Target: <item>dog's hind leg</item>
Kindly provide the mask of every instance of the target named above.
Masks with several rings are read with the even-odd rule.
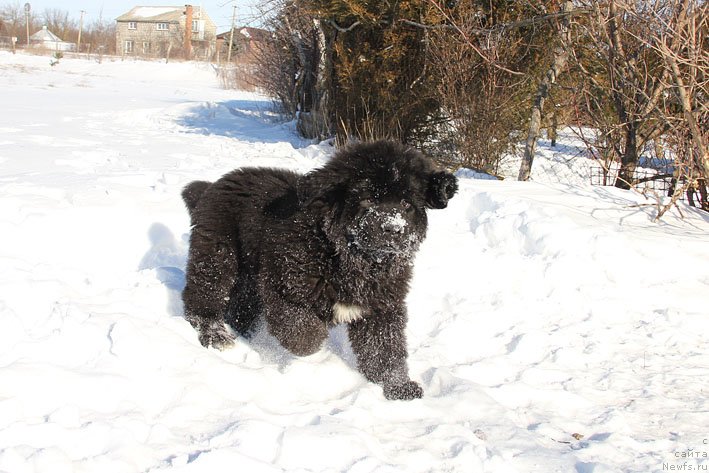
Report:
[[[319,319],[309,308],[289,303],[277,297],[275,301],[271,298],[265,306],[265,317],[269,332],[279,341],[282,346],[297,356],[308,356],[318,351],[321,347],[328,334],[326,323]]]
[[[221,242],[210,239],[208,234],[202,233],[196,227],[192,233],[186,275],[186,285],[182,294],[184,306],[184,316],[198,332],[201,344],[206,347],[212,346],[221,350],[231,347],[234,343],[234,337],[224,325],[224,318],[237,272],[237,260],[233,251]]]
[[[243,276],[244,271],[242,271],[242,275],[238,278],[234,287],[231,292],[225,318],[227,323],[239,334],[247,338],[251,336],[254,329],[255,323],[262,311],[263,305],[257,290],[256,282],[254,277],[249,275]]]

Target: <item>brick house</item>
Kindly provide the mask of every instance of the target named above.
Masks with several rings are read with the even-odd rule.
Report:
[[[180,6],[139,6],[120,16],[116,20],[116,45],[118,53],[124,55],[133,55],[145,57],[164,57],[179,51],[186,57],[211,57],[215,50],[216,44],[216,26],[202,7],[189,5]]]
[[[271,35],[269,31],[262,29],[250,27],[236,27],[234,31],[232,42],[232,60],[237,63],[249,64],[258,60],[258,53],[266,42],[270,39]],[[216,47],[222,61],[228,56],[227,55],[231,33],[231,31],[227,31],[216,35]]]

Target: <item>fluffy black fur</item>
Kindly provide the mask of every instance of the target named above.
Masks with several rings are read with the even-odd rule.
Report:
[[[328,325],[347,323],[348,335],[360,369],[367,379],[382,385],[387,399],[410,399],[422,397],[422,388],[408,376],[405,330],[407,315],[405,304],[413,257],[427,231],[426,210],[444,208],[457,189],[456,177],[439,169],[418,151],[390,142],[383,141],[353,145],[338,152],[324,167],[303,175],[284,170],[257,168],[237,169],[213,183],[194,181],[182,191],[193,221],[183,301],[186,319],[198,330],[200,343],[224,350],[235,342],[223,321],[247,337],[257,318],[263,318],[270,333],[288,350],[301,357],[318,351],[328,334]]]

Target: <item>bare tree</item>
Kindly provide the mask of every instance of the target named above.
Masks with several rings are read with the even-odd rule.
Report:
[[[41,16],[41,21],[51,32],[55,34],[61,39],[65,41],[70,41],[78,36],[78,23],[70,17],[68,12],[57,8],[49,8],[44,10]]]
[[[575,62],[581,73],[578,77],[582,81],[580,106],[585,106],[585,116],[593,126],[603,130],[598,121],[606,121],[608,113],[612,114],[614,123],[613,130],[608,130],[602,135],[606,145],[612,147],[612,153],[619,158],[620,168],[614,186],[625,189],[631,188],[635,181],[635,170],[645,149],[666,130],[667,122],[658,118],[657,111],[665,103],[667,87],[667,71],[662,65],[655,50],[637,39],[641,37],[650,37],[657,27],[658,18],[662,18],[673,4],[674,0],[655,0],[644,2],[636,2],[632,0],[590,0],[586,5],[592,12],[588,21],[580,25],[585,31],[583,40],[574,46]],[[607,108],[607,104],[612,104],[612,109]]]
[[[657,28],[651,37],[638,39],[658,51],[666,68],[668,79],[668,89],[673,93],[677,103],[675,107],[659,109],[660,115],[667,123],[667,130],[665,140],[675,157],[674,176],[675,187],[671,201],[661,209],[658,218],[685,192],[691,205],[695,203],[695,192],[698,206],[709,212],[708,186],[709,182],[709,51],[706,44],[709,40],[709,6],[706,2],[685,0],[677,1],[671,16],[664,21],[661,28]]]
[[[298,128],[301,134],[310,138],[324,138],[330,135],[332,128],[326,103],[326,89],[328,85],[324,76],[326,72],[327,52],[320,21],[303,9],[298,1],[286,0],[280,4],[279,12],[269,25],[273,33],[271,38],[255,53],[257,57],[256,81],[259,86],[276,98],[283,112],[298,119]]]
[[[447,146],[442,150],[459,158],[457,164],[496,174],[502,158],[516,149],[528,120],[529,103],[537,84],[536,77],[542,75],[538,64],[550,61],[552,55],[549,46],[555,31],[550,21],[559,16],[547,13],[552,2],[518,2],[513,10],[503,2],[442,2],[438,0],[428,0],[441,18],[437,23],[434,14],[429,22],[441,26],[431,29],[431,72],[439,77],[437,93],[448,121],[438,126],[441,136],[434,141]]]
[[[707,152],[707,132],[709,125],[707,106],[708,55],[707,48],[707,3],[700,0],[654,0],[643,2],[628,0],[593,1],[585,2],[593,13],[581,26],[584,32],[583,40],[574,45],[574,64],[581,72],[577,106],[582,110],[581,119],[597,130],[596,141],[588,143],[590,151],[602,155],[610,161],[619,160],[620,168],[614,185],[628,189],[649,179],[665,178],[668,174],[660,171],[654,176],[639,178],[635,171],[644,158],[670,156],[669,170],[674,176],[673,203],[683,194],[689,192],[690,203],[695,191],[699,193],[700,206],[705,207],[706,183],[709,167]],[[670,207],[660,204],[659,217]]]
[[[446,120],[438,125],[438,140],[429,152],[438,156],[439,160],[446,159],[448,165],[466,167],[496,175],[502,157],[512,151],[519,139],[514,132],[522,125],[524,118],[519,107],[520,97],[517,90],[525,86],[525,77],[519,77],[494,66],[494,62],[481,60],[472,49],[463,44],[460,37],[437,33],[432,34],[431,45],[432,68],[439,79],[436,92],[441,101],[441,106]],[[503,44],[491,42],[484,52],[497,60],[503,51],[510,51]]]
[[[39,16],[32,10],[29,15],[30,25],[30,35],[44,26],[65,41],[75,41],[78,35],[78,21],[70,16],[69,12],[55,8],[45,9]],[[115,52],[115,22],[104,19],[101,13],[98,18],[89,23],[84,25],[82,36],[82,45],[86,46],[85,50],[98,52],[102,54]],[[18,1],[0,6],[0,18],[3,22],[8,35],[18,37],[18,44],[24,45],[26,41],[26,20],[24,6]]]
[[[29,18],[26,17],[24,7],[18,0],[0,7],[0,17],[2,17],[8,35],[13,36],[18,38],[18,44],[24,45],[27,44],[26,23],[29,19],[29,29],[31,34],[37,29],[34,12],[30,10]]]
[[[101,12],[97,18],[84,27],[84,31],[82,34],[82,43],[87,51],[96,53],[101,58],[103,54],[115,53],[116,49],[116,30],[116,23],[113,21],[106,20]]]
[[[551,66],[546,72],[540,82],[533,101],[529,126],[522,163],[519,171],[518,180],[525,181],[529,179],[531,172],[536,146],[542,123],[544,105],[552,87],[561,73],[565,70],[569,55],[568,50],[571,44],[570,35],[570,21],[569,16],[573,9],[573,1],[565,1],[562,5],[561,12],[568,15],[562,18],[558,30],[558,38],[555,45],[552,44],[553,49]]]

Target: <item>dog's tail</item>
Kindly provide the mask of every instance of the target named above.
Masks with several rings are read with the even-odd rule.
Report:
[[[194,181],[185,186],[181,194],[184,201],[191,216],[201,197],[209,186],[212,184],[206,181]]]

